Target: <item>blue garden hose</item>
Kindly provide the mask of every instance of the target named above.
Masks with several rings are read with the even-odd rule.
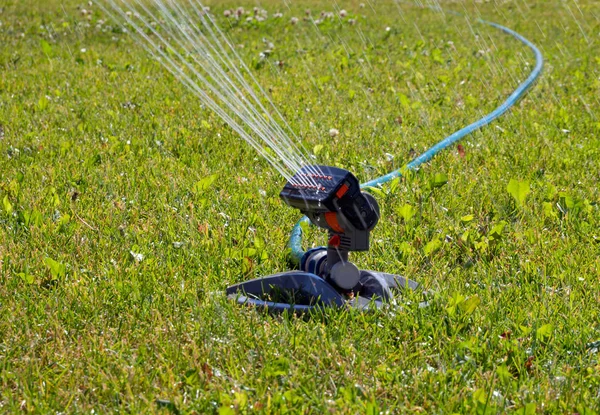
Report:
[[[494,110],[473,123],[455,132],[442,140],[408,163],[402,168],[362,184],[362,188],[380,185],[402,175],[402,171],[409,170],[415,170],[422,164],[427,162],[440,152],[469,134],[490,123],[495,119],[499,117],[519,101],[533,85],[541,73],[543,66],[543,56],[537,47],[527,39],[518,33],[504,26],[477,18],[477,22],[494,27],[514,37],[530,48],[534,52],[536,59],[536,64],[534,68],[527,79],[518,86],[515,90],[501,105]],[[291,259],[297,266],[305,253],[302,248],[302,222],[310,223],[307,217],[304,217],[297,222],[292,231],[288,246],[291,251]]]

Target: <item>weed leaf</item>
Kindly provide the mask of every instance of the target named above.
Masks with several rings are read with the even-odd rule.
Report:
[[[429,256],[439,250],[442,246],[442,242],[437,238],[434,239],[425,245],[424,249],[424,253],[428,256]]]
[[[49,43],[45,40],[42,39],[40,42],[43,53],[49,57],[52,55],[52,48]]]
[[[480,298],[476,295],[474,295],[464,302],[459,305],[461,309],[465,315],[468,315],[472,314],[481,302]]]
[[[541,339],[545,339],[551,336],[551,335],[553,331],[553,325],[551,324],[547,324],[543,325],[537,329],[536,334],[537,338]]]
[[[378,187],[368,187],[365,189],[369,191],[380,197],[385,197],[385,192]]]
[[[3,199],[3,206],[6,213],[10,215],[13,211],[13,207],[8,198],[8,195],[5,195]]]
[[[503,221],[501,221],[501,222],[494,226],[491,230],[488,236],[491,240],[495,240],[496,241],[502,239],[502,235],[505,225],[506,227],[507,222]]]
[[[512,178],[507,186],[507,190],[516,202],[518,206],[522,206],[524,203],[526,198],[530,192],[530,187],[529,182],[525,181],[518,181]]]
[[[416,213],[416,209],[412,206],[408,204],[406,204],[401,207],[396,210],[396,211],[402,218],[405,222],[409,221],[415,214]]]
[[[34,276],[30,274],[25,272],[22,272],[17,274],[24,282],[30,285],[33,284],[34,280]]]
[[[446,174],[444,173],[436,173],[431,183],[432,188],[438,188],[443,186],[448,182],[448,178]]]
[[[204,178],[199,181],[194,185],[194,189],[196,193],[200,193],[205,191],[209,189],[213,185],[217,178],[217,175],[211,175]]]
[[[470,222],[474,220],[474,215],[470,214],[461,217],[461,222],[465,223],[465,224]]]
[[[66,274],[66,266],[63,264],[49,257],[46,257],[44,261],[50,270],[51,276],[52,276],[52,280],[56,280],[62,277]]]

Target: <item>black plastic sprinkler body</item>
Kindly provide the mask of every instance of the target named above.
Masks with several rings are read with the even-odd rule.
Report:
[[[361,192],[359,180],[347,170],[329,166],[306,166],[296,173],[284,187],[280,194],[283,201],[301,211],[316,226],[329,231],[328,247],[319,247],[306,252],[300,262],[300,270],[267,276],[231,286],[227,290],[228,296],[236,301],[264,307],[277,311],[288,309],[303,311],[316,307],[348,305],[362,309],[371,306],[381,307],[384,301],[392,299],[392,290],[402,288],[417,289],[418,283],[397,275],[359,269],[349,261],[349,251],[368,251],[370,233],[379,220],[379,207],[373,195]]]

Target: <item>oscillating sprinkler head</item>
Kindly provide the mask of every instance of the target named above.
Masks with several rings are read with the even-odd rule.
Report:
[[[359,284],[360,270],[348,260],[348,252],[353,251],[365,251],[369,249],[369,237],[379,218],[379,207],[374,197],[361,191],[358,179],[348,171],[337,167],[313,165],[302,168],[288,181],[279,195],[287,204],[300,210],[314,225],[329,230],[329,239],[326,251],[320,251],[318,255],[311,256],[311,260],[305,262],[309,265],[319,263],[318,269],[310,270],[326,279],[342,291],[351,291]]]
[[[305,215],[317,226],[329,230],[332,235],[338,235],[341,243],[348,251],[363,251],[369,248],[368,239],[370,231],[375,227],[379,218],[379,207],[374,197],[366,193],[361,192],[359,181],[351,172],[343,169],[329,166],[311,165],[301,169],[287,182],[280,194],[281,199],[289,205],[298,209]],[[337,242],[337,238],[330,242]]]

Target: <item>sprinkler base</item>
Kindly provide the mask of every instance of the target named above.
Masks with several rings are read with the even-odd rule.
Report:
[[[413,281],[397,275],[365,270],[360,270],[359,283],[352,289],[345,293],[340,292],[324,279],[310,272],[298,271],[285,272],[251,280],[228,287],[226,291],[227,297],[241,305],[246,304],[276,312],[282,312],[286,310],[293,312],[302,312],[329,307],[338,308],[346,307],[364,310],[383,307],[385,303],[393,298],[394,291],[409,289],[413,290],[418,288],[419,284]]]

